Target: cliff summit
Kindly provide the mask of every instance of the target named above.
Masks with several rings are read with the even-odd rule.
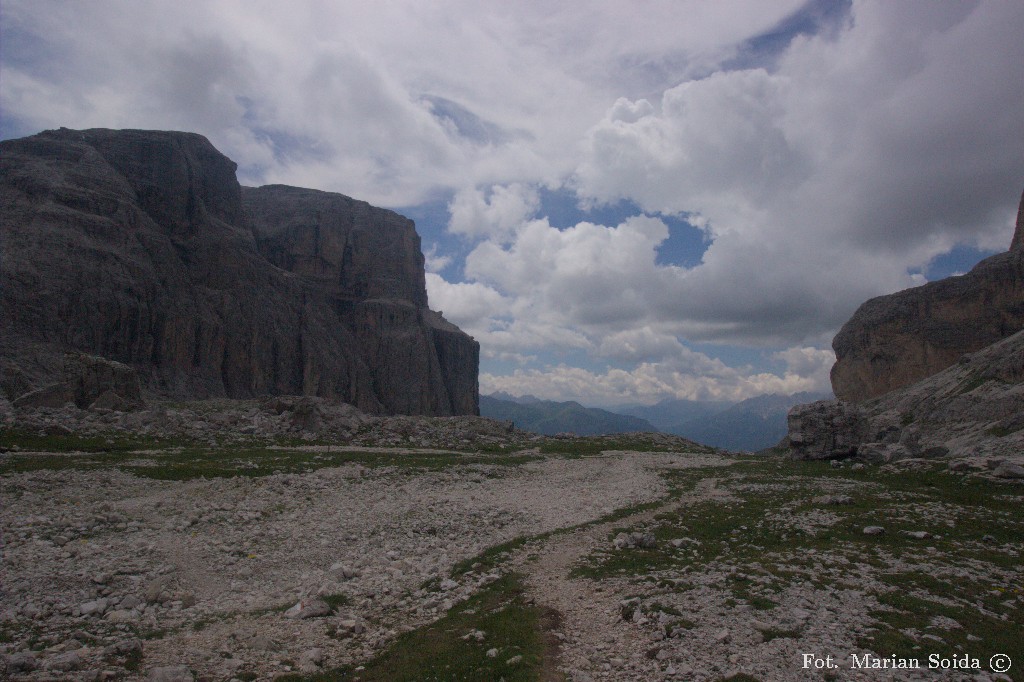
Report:
[[[62,129],[0,143],[0,233],[3,247],[0,296],[4,322],[0,345],[0,388],[10,401],[48,387],[81,385],[81,379],[68,375],[69,359],[85,354],[134,368],[144,391],[176,398],[246,398],[264,395],[310,395],[345,401],[367,412],[436,415],[477,414],[478,343],[428,308],[420,240],[410,219],[338,194],[281,186],[242,188],[235,177],[236,165],[200,135],[182,132]]]
[[[978,351],[1024,328],[1024,198],[1024,194],[1010,250],[983,260],[965,275],[948,278],[864,302],[832,341],[837,358],[831,373],[834,394],[842,401],[861,402],[912,384],[955,364],[962,355]]]

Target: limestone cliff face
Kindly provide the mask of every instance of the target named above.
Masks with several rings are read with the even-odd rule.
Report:
[[[10,400],[63,379],[65,351],[83,352],[133,366],[147,390],[180,397],[247,397],[270,394],[315,395],[339,399],[371,412],[442,415],[478,413],[478,344],[427,307],[422,254],[412,221],[340,195],[288,187],[241,188],[235,177],[235,165],[199,135],[169,132],[62,129],[0,144],[0,233],[2,237],[0,387]]]
[[[838,359],[831,374],[833,388],[838,400],[860,402],[911,384],[953,365],[963,354],[975,352],[1024,329],[1024,199],[1023,195],[1011,251],[985,259],[965,275],[929,283],[923,286],[872,299],[863,304],[832,341]]]
[[[796,459],[840,459],[850,457],[880,462],[894,461],[909,458],[959,458],[980,459],[986,466],[997,467],[1005,458],[1024,464],[1024,331],[1020,331],[977,352],[965,355],[949,367],[923,380],[859,404],[832,400],[794,407],[788,415],[790,452]]]

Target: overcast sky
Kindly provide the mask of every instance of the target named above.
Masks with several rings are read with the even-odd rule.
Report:
[[[488,1],[473,0],[153,2],[4,0],[0,7],[0,137],[17,137],[60,126],[177,129],[202,133],[238,164],[242,184],[285,183],[339,192],[398,210],[416,220],[427,258],[429,302],[481,342],[481,389],[603,405],[681,398],[740,399],[767,392],[828,390],[832,335],[865,299],[968,269],[983,256],[1008,248],[1024,176],[1024,3],[1007,0],[835,1],[768,0]]]

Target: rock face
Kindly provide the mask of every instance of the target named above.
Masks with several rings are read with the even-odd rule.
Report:
[[[137,372],[124,364],[81,353],[69,353],[65,355],[62,380],[22,395],[14,401],[14,407],[41,407],[58,408],[73,403],[77,408],[99,407],[124,411],[141,405],[141,392]]]
[[[0,300],[4,319],[0,345],[0,389],[13,401],[32,391],[67,383],[65,352],[77,352],[111,360],[134,369],[144,390],[180,398],[311,395],[346,401],[367,412],[439,415],[478,413],[478,344],[427,306],[422,254],[413,223],[397,214],[340,195],[280,186],[242,189],[235,178],[236,165],[199,135],[173,132],[63,129],[0,143],[0,230],[3,242]]]
[[[867,301],[842,328],[832,344],[838,358],[831,375],[834,394],[842,401],[860,402],[912,384],[956,363],[962,355],[978,351],[1024,328],[1024,199],[1023,195],[1010,251],[985,259],[963,276],[949,278]]]
[[[858,445],[864,436],[864,421],[861,411],[856,406],[836,400],[824,400],[813,403],[795,406],[788,414],[789,446],[799,459],[832,459],[849,457],[856,454]]]
[[[977,352],[964,356],[954,365],[922,381],[859,404],[836,401],[825,401],[794,407],[789,414],[791,452],[796,459],[838,459],[853,457],[874,461],[890,461],[909,458],[960,457],[976,458],[1021,457],[1024,453],[1024,330]]]

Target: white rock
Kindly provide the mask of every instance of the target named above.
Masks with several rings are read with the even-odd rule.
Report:
[[[61,672],[67,672],[78,669],[82,663],[81,656],[75,651],[70,651],[49,658],[45,663],[46,669]]]
[[[194,682],[194,676],[188,667],[183,665],[157,667],[149,670],[146,677],[146,682]]]
[[[109,601],[105,598],[101,598],[93,601],[86,602],[80,605],[79,608],[83,616],[87,616],[95,614],[102,614],[107,610]]]
[[[135,610],[129,609],[117,609],[109,612],[104,615],[104,619],[113,623],[129,623],[137,621],[139,618],[139,614]]]
[[[296,619],[303,619],[326,616],[331,613],[331,608],[324,600],[317,598],[301,600],[284,613],[285,617]]]

